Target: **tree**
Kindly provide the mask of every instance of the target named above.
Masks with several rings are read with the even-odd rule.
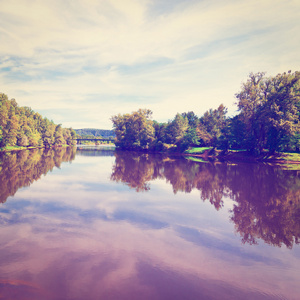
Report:
[[[6,139],[5,141],[7,145],[15,146],[17,142],[17,135],[19,126],[18,125],[18,116],[12,114],[10,118],[7,122],[6,127]]]
[[[264,108],[268,117],[269,124],[268,129],[267,145],[268,149],[272,151],[283,150],[288,137],[290,138],[294,136],[294,134],[299,133],[299,118],[300,96],[300,72],[278,74],[276,77],[267,79],[266,84],[268,87],[267,100]]]
[[[151,110],[143,109],[139,109],[138,111],[123,115],[119,114],[111,117],[112,122],[116,137],[115,142],[116,146],[121,148],[142,150],[140,149],[148,149],[154,140],[154,136],[155,132],[151,118],[152,114]]]
[[[262,151],[263,146],[263,142],[265,138],[265,131],[261,108],[266,98],[264,93],[265,87],[263,79],[265,74],[266,73],[261,72],[254,74],[250,72],[247,82],[242,84],[242,88],[241,92],[235,95],[238,100],[238,107],[241,116],[246,126],[247,137],[246,138],[246,145],[248,150],[252,152],[258,152]]]
[[[61,145],[66,143],[66,136],[68,145],[74,145],[76,134],[72,129],[64,129],[59,125],[57,126],[51,121],[34,112],[30,107],[19,107],[15,99],[8,100],[7,95],[0,93],[0,147],[5,147],[9,145],[14,146],[16,145],[21,146],[38,146],[51,147],[54,143],[57,145]]]
[[[240,113],[240,119],[244,122],[246,130],[246,146],[249,151],[260,154],[265,147],[273,152],[280,150],[284,150],[287,137],[292,138],[299,130],[300,85],[300,72],[291,73],[290,71],[287,73],[279,74],[274,77],[264,78],[265,73],[250,73],[248,80],[242,86],[242,91],[235,96],[238,100],[238,106]]]
[[[187,149],[191,146],[197,146],[201,143],[199,143],[199,140],[196,129],[197,128],[189,127],[185,133],[185,134],[180,145],[181,152]]]
[[[197,127],[196,131],[198,139],[200,145],[205,146],[211,145],[212,141],[212,137],[207,131],[204,125],[200,122]]]
[[[163,151],[164,147],[164,145],[166,142],[166,133],[167,123],[158,123],[158,122],[154,120],[153,122],[154,132],[155,132],[154,137],[154,146],[153,148],[157,151]]]
[[[226,119],[227,109],[222,103],[217,109],[213,110],[211,109],[204,113],[204,114],[200,119],[200,121],[203,126],[203,127],[198,129],[198,133],[202,131],[202,134],[207,136],[208,138],[208,134],[211,138],[210,139],[206,138],[206,140],[210,142],[208,143],[215,147],[217,144],[218,138],[222,135],[222,131],[226,125]],[[202,130],[204,126],[205,130]],[[200,138],[202,138],[201,135]]]
[[[64,138],[63,135],[63,131],[60,123],[58,126],[57,124],[55,128],[54,139],[54,143],[56,146],[60,146],[66,143]]]
[[[183,117],[181,114],[177,113],[173,121],[169,122],[166,129],[167,142],[171,144],[175,144],[179,146],[183,139],[188,129],[188,121],[187,117]]]
[[[237,115],[233,117],[228,119],[227,125],[225,129],[225,137],[228,141],[228,147],[232,149],[243,149],[247,148],[246,140],[247,134],[246,126],[242,119],[240,115]]]
[[[192,128],[196,129],[199,123],[199,119],[196,114],[192,111],[191,111],[187,113],[183,113],[181,114],[185,119],[185,116],[188,120],[189,127]]]
[[[0,134],[0,147],[5,146],[6,142],[5,135],[6,137],[6,126],[8,119],[8,100],[7,95],[3,94],[0,94]]]
[[[44,147],[49,148],[54,144],[54,133],[55,127],[54,123],[50,121],[46,118],[44,118],[41,123],[39,130],[42,136],[42,139]]]

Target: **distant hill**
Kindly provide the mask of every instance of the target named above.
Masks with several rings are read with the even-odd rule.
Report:
[[[95,136],[95,137],[100,136],[104,138],[113,137],[115,137],[114,131],[112,130],[95,129],[91,128],[85,128],[83,129],[74,129],[77,135],[84,136],[90,135]]]

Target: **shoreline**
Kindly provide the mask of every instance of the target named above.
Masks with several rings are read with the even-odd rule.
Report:
[[[269,153],[265,153],[261,155],[257,156],[252,155],[247,152],[232,152],[230,151],[225,154],[222,154],[221,151],[215,155],[210,155],[208,149],[203,153],[182,153],[183,156],[195,157],[196,158],[201,158],[205,160],[210,160],[224,162],[228,161],[233,162],[261,163],[266,163],[282,165],[286,164],[290,164],[299,165],[300,163],[300,154],[296,153],[297,156],[299,156],[299,160],[294,160],[286,158],[285,157],[293,155],[295,153],[279,152],[269,156]]]
[[[189,157],[203,159],[204,161],[230,162],[261,163],[267,163],[277,165],[300,165],[300,153],[277,152],[273,154],[267,152],[262,154],[258,156],[255,156],[246,151],[242,151],[230,150],[224,154],[222,154],[222,150],[215,150],[215,154],[210,154],[211,149],[205,150],[202,152],[197,152],[191,153],[187,152],[163,151],[148,150],[144,150],[124,149],[115,147],[115,149],[121,151],[133,151],[143,153],[149,153],[166,155],[181,156],[187,158]]]
[[[60,145],[58,146],[45,147],[37,146],[27,146],[29,147],[23,146],[8,146],[11,147],[7,149],[6,147],[2,148],[0,148],[0,153],[4,153],[18,151],[26,150],[41,149],[55,149],[59,148],[72,147],[77,145]]]
[[[65,147],[96,147],[113,148],[118,151],[133,151],[143,153],[157,153],[161,154],[195,158],[202,159],[205,161],[232,162],[260,163],[267,163],[279,165],[300,165],[300,153],[278,152],[272,155],[266,152],[258,156],[251,155],[249,152],[243,151],[230,150],[222,155],[222,150],[215,150],[214,154],[211,154],[211,149],[206,149],[201,152],[196,152],[190,153],[186,151],[185,152],[167,151],[143,150],[125,149],[119,148],[114,145],[105,144],[97,145],[77,145],[65,145],[46,147],[31,146],[27,147],[23,146],[9,146],[9,149],[4,148],[0,148],[0,153],[5,153],[19,151],[23,150],[42,149],[55,149]]]

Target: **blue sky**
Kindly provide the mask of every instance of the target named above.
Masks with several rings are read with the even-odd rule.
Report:
[[[300,0],[129,0],[0,0],[0,91],[15,99],[22,106],[27,106],[65,127],[111,129],[111,115],[129,113],[140,108],[150,108],[153,112],[153,118],[162,122],[173,118],[178,113],[193,111],[200,117],[208,108],[215,108],[222,103],[228,107],[230,115],[236,113],[235,96],[250,72],[266,72],[269,77],[289,70],[300,70]]]

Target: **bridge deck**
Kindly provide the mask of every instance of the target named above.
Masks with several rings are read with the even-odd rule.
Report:
[[[96,141],[101,142],[105,142],[103,141],[110,142],[114,142],[114,139],[112,138],[107,138],[109,139],[103,138],[76,138],[77,143],[79,143],[83,141],[89,141],[98,142]]]

